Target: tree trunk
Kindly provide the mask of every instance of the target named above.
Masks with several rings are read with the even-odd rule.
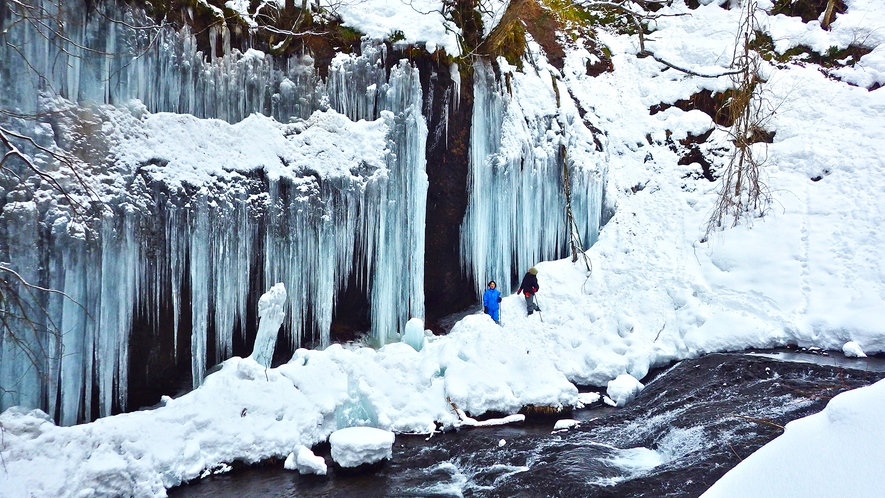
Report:
[[[833,20],[833,16],[836,0],[828,0],[827,6],[822,19],[821,26],[824,30],[829,30],[830,25]]]

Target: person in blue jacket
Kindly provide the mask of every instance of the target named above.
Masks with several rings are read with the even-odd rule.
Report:
[[[500,292],[496,287],[496,281],[489,281],[487,290],[483,293],[483,300],[484,312],[492,317],[495,322],[499,324],[499,316],[500,304],[502,300]]]

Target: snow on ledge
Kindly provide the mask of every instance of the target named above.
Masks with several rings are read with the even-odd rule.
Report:
[[[508,416],[501,418],[494,418],[481,421],[477,420],[466,415],[462,410],[458,409],[457,412],[460,419],[460,423],[456,424],[456,427],[484,427],[497,426],[515,423],[520,423],[525,421],[525,415],[519,414],[508,415]]]

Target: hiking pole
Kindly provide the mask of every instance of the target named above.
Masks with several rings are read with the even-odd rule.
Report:
[[[538,314],[539,318],[541,322],[544,322],[539,303],[538,299],[536,294],[534,297],[534,302],[535,310]]]

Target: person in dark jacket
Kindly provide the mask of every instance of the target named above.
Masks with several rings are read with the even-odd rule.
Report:
[[[536,268],[532,267],[528,271],[523,278],[517,293],[523,293],[525,298],[526,304],[527,314],[532,315],[534,311],[541,311],[539,307],[534,302],[534,295],[538,292],[539,288],[538,281],[536,276],[538,272]]]
[[[499,289],[497,290],[495,281],[490,281],[485,292],[484,291],[483,300],[484,312],[492,317],[495,322],[499,324],[499,316],[500,304],[502,300]]]

